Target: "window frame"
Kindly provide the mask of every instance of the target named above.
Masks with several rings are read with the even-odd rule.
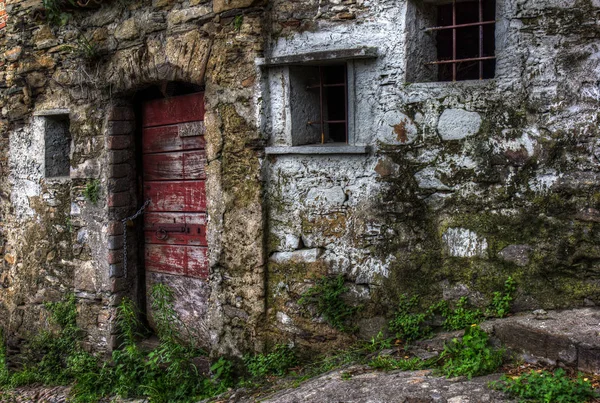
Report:
[[[339,143],[348,144],[349,136],[348,130],[349,126],[348,122],[349,118],[348,107],[348,67],[346,63],[341,64],[317,64],[319,80],[318,84],[306,87],[307,90],[314,89],[318,89],[319,95],[319,120],[309,120],[306,125],[313,126],[319,126],[321,131],[321,144]],[[329,111],[325,111],[325,103],[329,103],[328,97],[325,93],[327,88],[335,88],[343,87],[343,101],[344,119],[340,119],[332,120]],[[334,124],[344,124],[344,141],[326,141],[325,129],[325,125],[331,125]],[[343,67],[343,73],[341,82],[329,83],[325,83],[326,68],[338,66]]]
[[[356,47],[358,48],[340,49],[288,55],[257,59],[256,64],[263,69],[265,76],[265,99],[267,103],[262,107],[265,112],[263,124],[269,135],[269,145],[265,149],[265,154],[364,154],[370,152],[370,147],[366,145],[356,145],[355,122],[356,115],[355,110],[357,100],[355,94],[355,60],[372,60],[378,57],[378,49],[374,47]],[[293,79],[290,70],[300,67],[314,67],[321,65],[346,65],[346,89],[345,94],[347,127],[346,132],[346,142],[333,142],[327,143],[317,142],[305,144],[295,144],[296,137],[298,132],[293,123],[295,119],[292,115],[293,92],[291,88]],[[274,105],[273,100],[278,100]]]
[[[494,10],[494,20],[483,21],[483,0],[472,1],[473,3],[478,2],[478,21],[473,23],[457,24],[456,22],[457,12],[456,8],[457,0],[452,0],[452,25],[431,27],[425,29],[425,33],[434,32],[438,32],[444,30],[452,30],[452,54],[453,56],[451,60],[438,60],[436,56],[436,61],[424,63],[430,65],[452,64],[452,82],[461,81],[466,81],[469,79],[461,80],[457,80],[457,68],[458,64],[466,62],[479,62],[479,80],[484,80],[484,74],[483,67],[484,61],[492,60],[496,60],[496,48],[493,56],[483,56],[484,48],[484,25],[496,25],[497,21],[496,14],[496,10]],[[457,30],[468,27],[479,27],[479,42],[478,44],[479,56],[474,58],[457,59]],[[437,4],[438,7],[443,4]],[[495,42],[495,34],[494,36],[494,44]]]

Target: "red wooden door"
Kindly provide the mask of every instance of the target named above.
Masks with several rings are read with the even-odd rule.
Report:
[[[145,266],[147,271],[202,278],[206,278],[208,274],[206,227],[205,165],[206,161],[204,142],[204,93],[193,94],[146,102],[143,107],[142,149],[143,157],[143,184],[144,200],[151,200],[144,216]]]

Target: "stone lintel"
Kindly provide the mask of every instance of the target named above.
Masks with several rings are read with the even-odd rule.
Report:
[[[69,109],[49,109],[47,110],[42,110],[34,112],[33,116],[44,116],[63,115],[69,115],[70,111]]]
[[[355,146],[343,144],[342,145],[328,144],[316,144],[318,145],[288,146],[266,147],[264,152],[268,155],[291,155],[295,154],[314,155],[348,154],[368,154],[370,150],[370,146]]]
[[[374,47],[358,47],[360,48],[340,49],[305,53],[274,57],[257,59],[256,64],[260,66],[272,67],[276,66],[296,64],[303,64],[329,62],[342,61],[358,59],[368,59],[378,57],[378,48]]]

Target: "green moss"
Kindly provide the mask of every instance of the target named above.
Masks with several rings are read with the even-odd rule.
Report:
[[[219,113],[222,119],[222,134],[224,139],[222,157],[222,182],[223,190],[227,195],[227,199],[233,205],[240,208],[246,208],[251,205],[260,203],[260,198],[262,190],[261,185],[259,160],[255,151],[251,149],[247,143],[252,137],[258,135],[237,112],[233,104],[225,104],[218,107]]]

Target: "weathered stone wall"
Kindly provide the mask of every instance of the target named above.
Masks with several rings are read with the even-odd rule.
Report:
[[[417,1],[371,1],[274,2],[271,21],[273,30],[267,58],[344,48],[377,47],[379,55],[375,60],[354,60],[354,100],[354,146],[371,145],[372,152],[361,155],[269,155],[267,173],[269,228],[268,310],[273,338],[291,338],[304,345],[318,348],[320,342],[344,339],[330,333],[320,321],[308,319],[296,303],[299,295],[314,283],[310,279],[326,274],[346,273],[353,303],[364,305],[358,321],[363,335],[377,334],[401,293],[423,295],[426,302],[469,296],[474,303],[484,306],[509,275],[519,283],[515,310],[600,304],[599,218],[598,121],[598,95],[599,3],[587,0],[557,1],[498,0],[496,32],[497,64],[495,80],[448,83],[407,83],[406,76],[426,67],[409,65],[415,57],[406,57],[424,35],[414,18]],[[281,66],[265,70],[274,78],[266,91],[275,112],[285,109],[285,81],[280,79]],[[286,114],[266,113],[266,126],[273,146],[285,138]]]
[[[119,220],[135,212],[141,204],[137,190],[139,169],[136,165],[136,93],[149,87],[168,88],[171,82],[184,82],[205,88],[207,111],[205,119],[208,163],[207,197],[209,201],[210,277],[207,282],[183,281],[166,275],[151,279],[172,285],[176,293],[176,307],[182,314],[182,319],[199,331],[201,342],[217,351],[237,354],[246,349],[260,348],[256,328],[263,314],[263,231],[259,152],[261,137],[257,127],[255,99],[258,82],[254,60],[263,51],[263,12],[260,1],[194,1],[108,2],[95,9],[72,9],[65,25],[45,23],[41,1],[13,1],[8,4],[9,24],[0,34],[2,61],[0,76],[2,119],[1,199],[3,259],[0,274],[0,324],[14,345],[46,325],[41,304],[62,298],[67,292],[77,293],[80,325],[87,331],[90,348],[101,351],[115,347],[115,307],[126,294],[143,305],[141,266],[137,261],[140,219],[126,229],[129,248],[127,272],[123,264],[123,228]],[[69,177],[51,180],[44,177],[44,139],[35,116],[59,111],[70,118],[71,168]],[[83,196],[96,179],[100,187],[99,200],[95,204]]]
[[[400,293],[420,293],[429,301],[466,295],[483,306],[510,274],[520,285],[515,309],[575,306],[600,303],[598,151],[598,17],[600,5],[596,0],[497,0],[496,79],[478,82],[418,83],[420,64],[430,52],[414,53],[424,45],[416,0],[272,0],[164,0],[104,3],[97,9],[66,10],[71,15],[65,25],[44,23],[41,0],[14,0],[7,5],[8,24],[0,33],[0,253],[0,325],[15,343],[46,325],[42,304],[74,291],[79,299],[80,323],[87,330],[89,347],[101,351],[114,347],[115,306],[125,294],[144,304],[142,267],[138,260],[139,220],[129,227],[125,238],[120,221],[140,207],[136,142],[139,103],[150,86],[167,93],[172,81],[193,84],[205,89],[206,111],[208,229],[210,276],[206,283],[157,274],[145,280],[165,282],[176,291],[176,307],[189,327],[214,351],[238,354],[247,349],[260,349],[264,340],[291,340],[318,349],[348,341],[318,318],[307,317],[297,305],[298,296],[323,274],[346,273],[353,303],[364,305],[357,319],[363,336],[379,332]],[[295,153],[285,148],[293,145],[286,66],[269,66],[264,60],[319,51],[376,48],[377,57],[347,59],[350,85],[351,143],[346,152]],[[71,141],[71,171],[68,178],[45,178],[43,119],[48,114],[69,115]],[[101,197],[93,204],[83,194],[98,179]],[[123,264],[124,239],[130,246],[127,271]],[[270,145],[281,152],[269,154]]]

